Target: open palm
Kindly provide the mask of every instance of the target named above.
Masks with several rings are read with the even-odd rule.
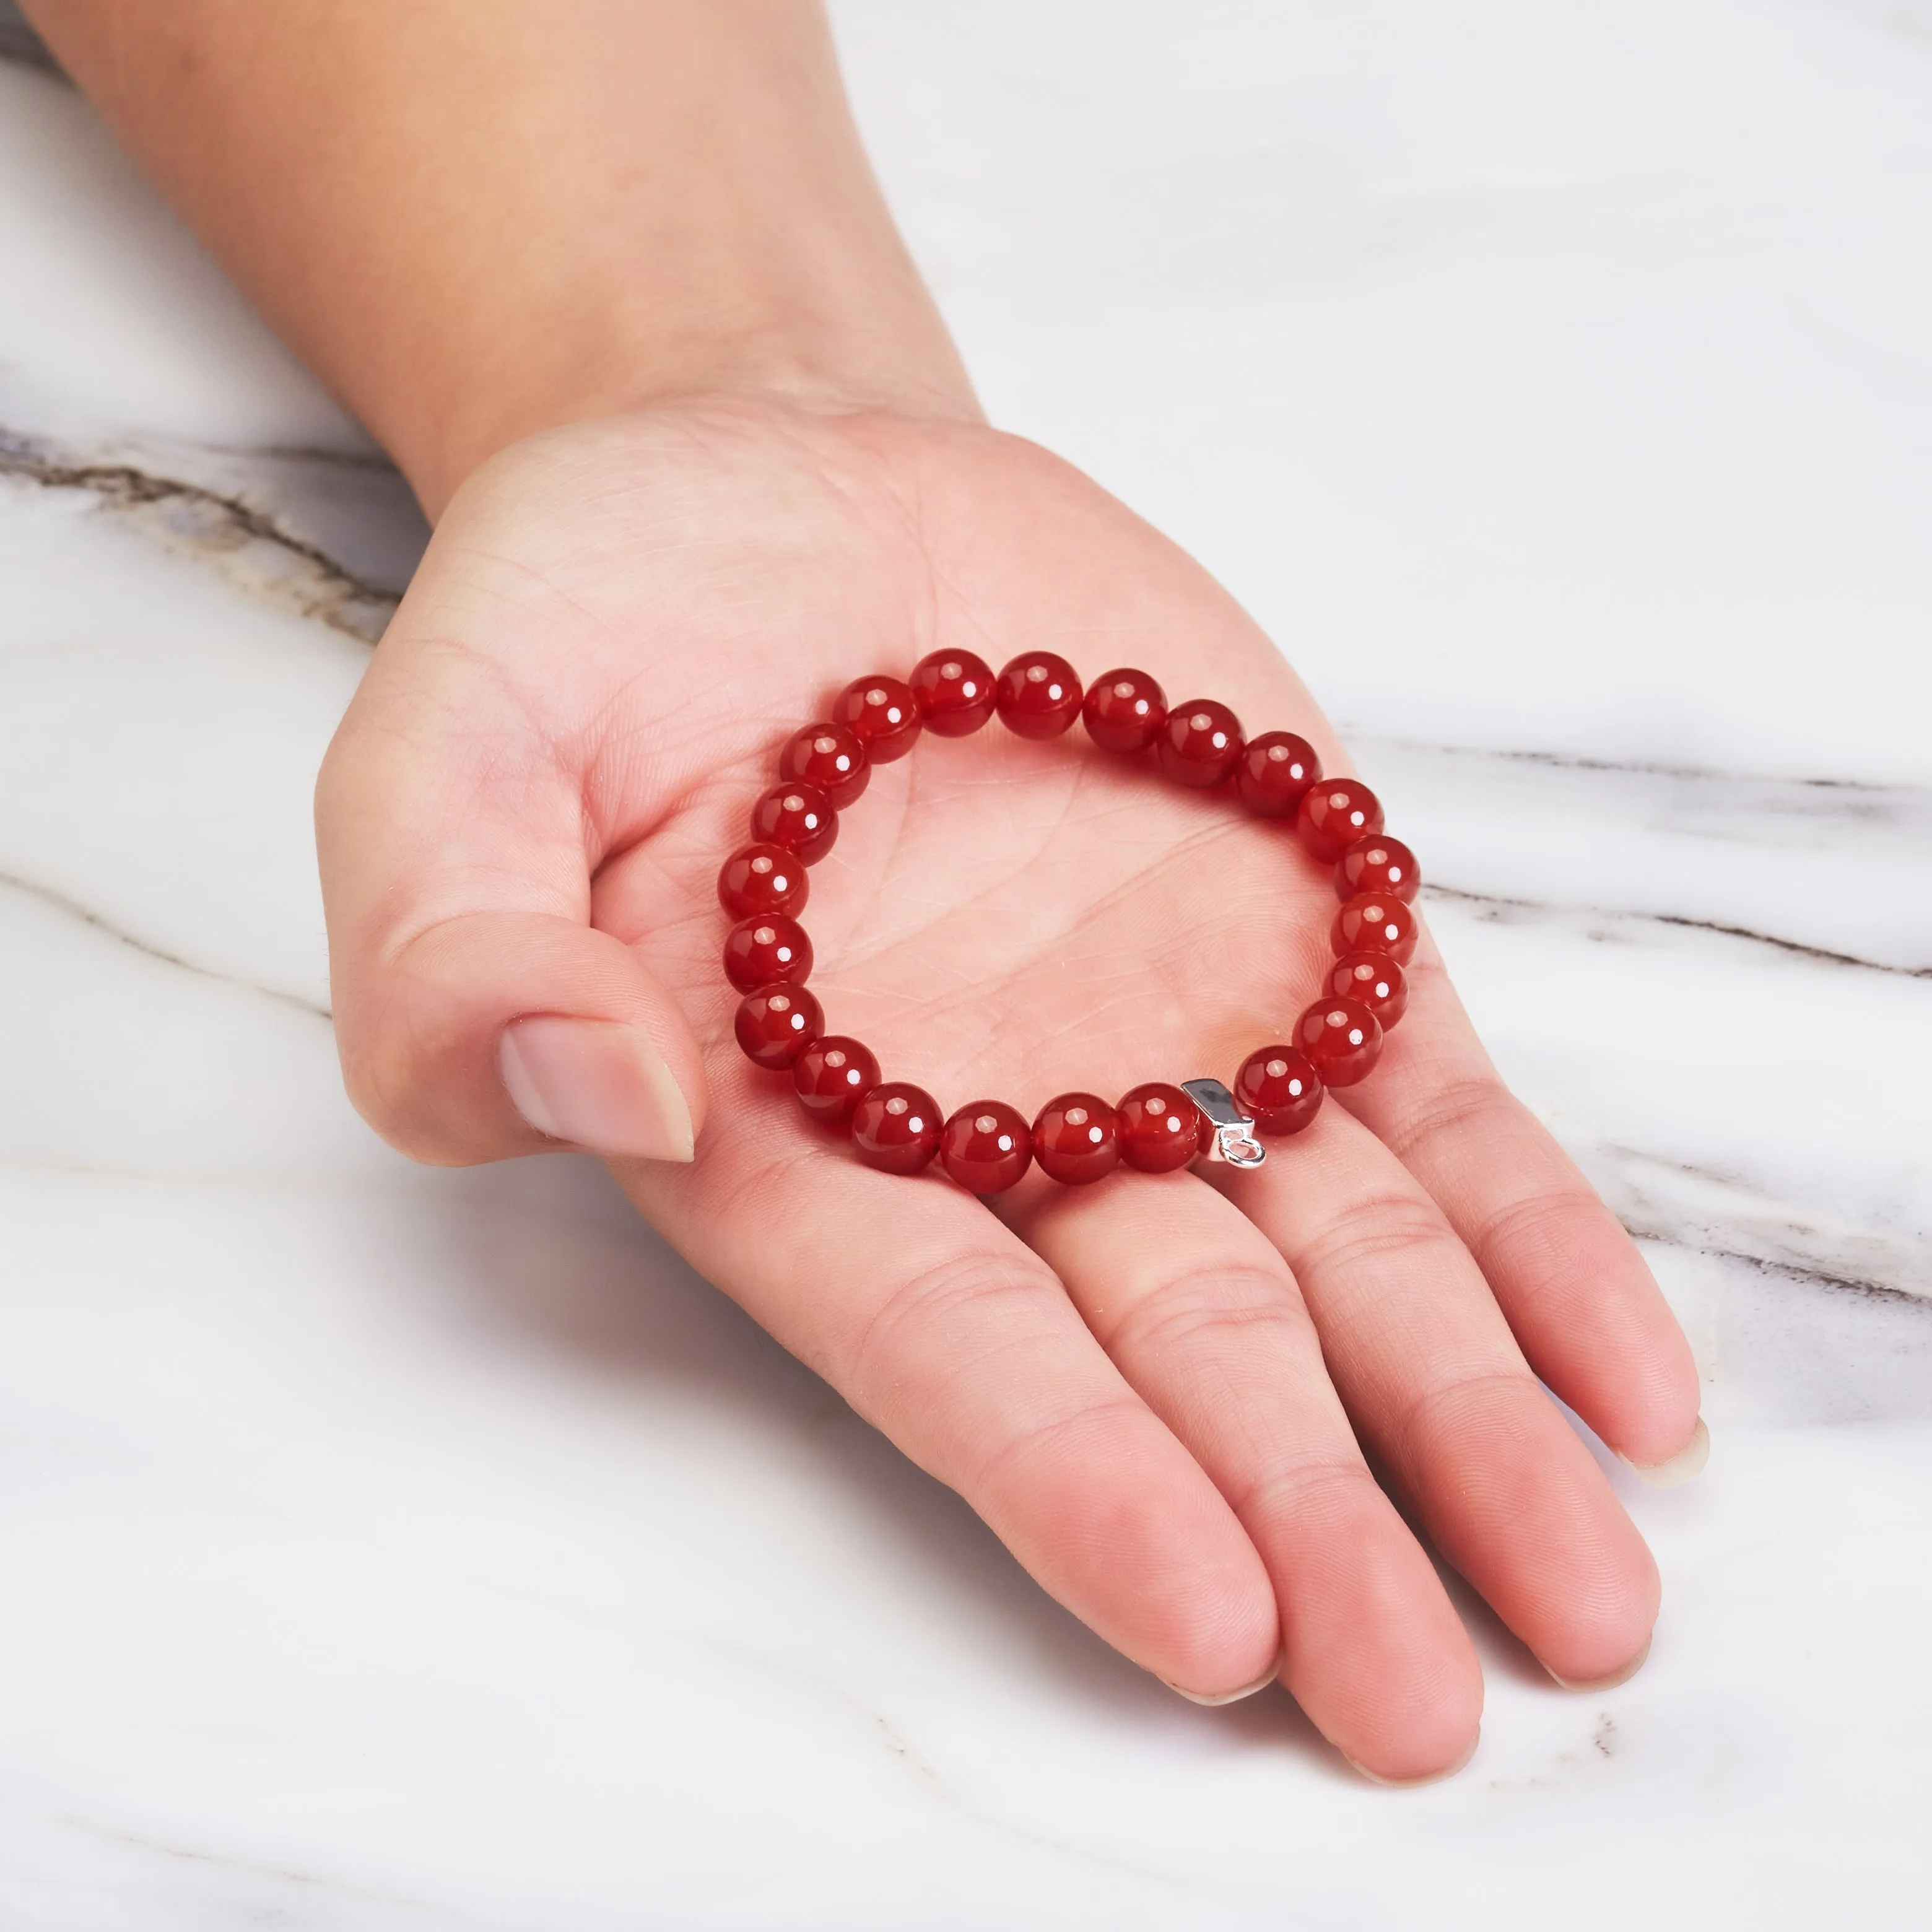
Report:
[[[1000,663],[1026,649],[1057,650],[1088,677],[1123,663],[1149,670],[1174,698],[1219,696],[1253,730],[1293,728],[1346,770],[1334,736],[1273,646],[1200,568],[1078,473],[1032,446],[974,426],[719,404],[583,425],[519,446],[478,471],[454,501],[330,754],[318,801],[341,1045],[352,1095],[390,1138],[425,1159],[481,1160],[550,1146],[512,1106],[496,1058],[504,1026],[525,1015],[571,1015],[638,1030],[704,1115],[692,1162],[614,1160],[632,1198],[690,1258],[923,1466],[961,1491],[1046,1587],[1121,1651],[1189,1694],[1215,1699],[1280,1673],[1326,1736],[1371,1773],[1402,1779],[1454,1765],[1474,1742],[1482,1696],[1474,1652],[1395,1498],[1559,1678],[1601,1681],[1641,1658],[1658,1602],[1651,1557],[1539,1376],[1633,1462],[1667,1462],[1697,1431],[1696,1380],[1683,1340],[1628,1238],[1484,1058],[1425,934],[1405,1018],[1375,1072],[1253,1172],[1119,1172],[1094,1186],[1061,1189],[1036,1173],[989,1207],[940,1178],[874,1172],[736,1052],[715,880],[784,740],[850,679],[950,646]],[[1069,736],[1028,742],[994,725],[878,768],[812,880],[812,984],[828,1020],[951,1108],[989,1096],[1031,1114],[1055,1092],[1232,1072],[1317,994],[1334,892],[1285,831]]]

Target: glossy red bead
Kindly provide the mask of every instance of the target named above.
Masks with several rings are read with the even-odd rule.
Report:
[[[1237,792],[1249,812],[1262,818],[1278,818],[1293,815],[1306,793],[1321,776],[1320,762],[1311,745],[1295,734],[1277,730],[1247,742],[1236,767]]]
[[[1392,896],[1366,892],[1346,901],[1339,910],[1331,927],[1331,947],[1338,956],[1356,953],[1380,953],[1394,959],[1399,964],[1406,964],[1413,956],[1419,934],[1415,916],[1409,907]]]
[[[778,770],[783,780],[810,784],[822,791],[836,811],[847,809],[864,793],[869,780],[870,765],[866,750],[858,737],[844,725],[829,720],[806,726],[789,739],[779,754]]]
[[[1228,707],[1212,699],[1195,699],[1172,707],[1155,740],[1156,760],[1162,774],[1174,782],[1203,790],[1220,784],[1229,776],[1240,759],[1244,746],[1240,723]]]
[[[949,739],[968,735],[986,725],[994,712],[996,699],[994,675],[983,660],[970,652],[953,650],[932,652],[916,665],[908,681],[925,728]]]
[[[1152,745],[1167,718],[1168,708],[1162,689],[1149,674],[1128,667],[1106,672],[1088,688],[1082,708],[1082,719],[1090,739],[1103,750],[1120,755],[1135,755],[1145,752]]]
[[[1031,1161],[1031,1134],[1027,1121],[1016,1109],[1000,1101],[977,1101],[961,1108],[946,1120],[941,1132],[938,1158],[950,1178],[974,1195],[986,1196],[1011,1188],[1024,1175]]]
[[[1018,735],[1034,740],[1050,739],[1063,734],[1080,715],[1084,694],[1079,680],[1068,662],[1052,652],[1038,651],[1022,654],[1003,667],[996,683],[997,709],[1004,722]]]
[[[851,1120],[854,1142],[860,1158],[870,1166],[887,1172],[909,1175],[928,1166],[938,1152],[942,1123],[937,1103],[926,1091],[908,1083],[892,1082],[873,1087],[859,1102]]]
[[[1343,850],[1335,866],[1335,886],[1338,898],[1346,899],[1364,891],[1391,896],[1408,904],[1414,901],[1421,884],[1419,868],[1412,851],[1402,842],[1380,832],[1355,840]]]
[[[753,808],[750,825],[754,839],[785,848],[808,866],[816,862],[831,850],[838,836],[838,819],[825,794],[817,788],[800,782],[782,783],[763,794]]]
[[[1357,779],[1324,778],[1304,793],[1298,811],[1296,829],[1305,848],[1318,862],[1333,865],[1346,848],[1363,837],[1380,832],[1383,824],[1382,808],[1371,790]]]
[[[1175,1085],[1151,1082],[1137,1087],[1123,1096],[1118,1105],[1122,1157],[1131,1166],[1144,1172],[1166,1172],[1189,1164],[1202,1150],[1204,1116],[1189,1096]]]
[[[815,998],[802,986],[785,985],[761,988],[748,994],[740,1002],[734,1025],[739,1046],[755,1064],[770,1070],[788,1070],[820,1032],[823,1012]]]
[[[807,903],[808,886],[806,868],[797,856],[774,844],[760,842],[746,845],[730,856],[720,872],[718,889],[720,901],[725,910],[738,920],[772,912],[796,915]]]
[[[1372,1069],[1382,1045],[1381,1027],[1366,1006],[1351,998],[1330,997],[1312,1004],[1298,1017],[1291,1042],[1307,1057],[1325,1086],[1334,1088],[1357,1084]]]
[[[848,1126],[860,1100],[880,1082],[880,1070],[875,1056],[862,1043],[847,1036],[820,1035],[803,1051],[793,1065],[794,1088],[802,1108],[821,1124],[836,1130]]]
[[[1406,976],[1400,965],[1387,956],[1360,952],[1345,956],[1334,962],[1323,983],[1327,995],[1354,1000],[1372,1012],[1384,1033],[1399,1022],[1406,1010],[1407,995]]]
[[[1034,1157],[1042,1171],[1055,1180],[1068,1184],[1084,1184],[1097,1180],[1113,1171],[1120,1159],[1120,1121],[1114,1107],[1092,1094],[1076,1091],[1058,1095],[1041,1109],[1031,1128]]]
[[[882,674],[854,680],[838,694],[831,707],[832,720],[847,727],[862,743],[869,763],[876,765],[894,761],[910,752],[922,727],[917,703],[911,688],[904,681]]]
[[[795,920],[784,914],[770,914],[742,919],[728,933],[723,956],[725,975],[735,988],[744,993],[773,984],[802,984],[809,976],[814,955],[808,936]]]
[[[1301,1131],[1312,1122],[1321,1105],[1324,1088],[1314,1066],[1304,1053],[1293,1047],[1278,1043],[1259,1048],[1243,1063],[1232,1090],[1238,1107],[1252,1120],[1258,1132],[1282,1136]]]

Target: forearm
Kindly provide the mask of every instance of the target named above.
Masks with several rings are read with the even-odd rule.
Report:
[[[28,0],[28,9],[71,74],[276,328],[397,458],[434,516],[475,464],[517,437],[561,422],[682,394],[753,390],[966,416],[976,408],[957,354],[893,227],[852,125],[821,10],[814,0]]]

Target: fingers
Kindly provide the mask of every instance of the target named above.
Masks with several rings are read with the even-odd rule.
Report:
[[[1318,1727],[1350,1759],[1378,1777],[1403,1780],[1452,1768],[1474,1745],[1483,1695],[1475,1654],[1430,1562],[1368,1470],[1324,1368],[1316,1333],[1286,1263],[1259,1231],[1216,1192],[1184,1173],[1160,1179],[1135,1175],[1095,1187],[1041,1190],[1013,1209],[1016,1226],[1058,1272],[1088,1325],[1124,1375],[1210,1475],[1265,1562],[1281,1611],[1283,1679]]]
[[[698,1048],[676,1000],[624,944],[590,926],[590,868],[578,777],[550,759],[520,717],[440,706],[418,692],[398,708],[378,662],[332,745],[316,790],[318,843],[330,940],[334,1017],[348,1090],[358,1108],[384,1137],[416,1158],[446,1165],[483,1161],[562,1144],[642,1158],[688,1162],[702,1116],[704,1084]]]
[[[980,1204],[934,1174],[910,1180],[872,1172],[799,1122],[788,1095],[776,1094],[748,1072],[717,1074],[721,1124],[694,1168],[620,1166],[619,1178],[646,1214],[700,1268],[920,1466],[961,1493],[1046,1589],[1113,1646],[1172,1685],[1213,1699],[1269,1675],[1280,1645],[1276,1608],[1267,1573],[1240,1523],[1206,1474],[1126,1382],[1084,1328],[1051,1269]]]
[[[1701,1437],[1697,1373],[1687,1341],[1634,1243],[1546,1131],[1503,1085],[1478,1042],[1431,946],[1410,969],[1411,1004],[1374,1076],[1344,1096],[1344,1105],[1394,1151],[1432,1196],[1479,1266],[1535,1371],[1618,1454],[1643,1469],[1669,1464]]]
[[[1366,1128],[1338,1108],[1324,1107],[1315,1123],[1256,1171],[1214,1170],[1216,1183],[1287,1256],[1319,1330],[1328,1367],[1360,1438],[1413,1505],[1435,1543],[1560,1680],[1592,1684],[1630,1667],[1647,1643],[1659,1600],[1654,1563],[1588,1451],[1532,1375],[1472,1258],[1420,1185]]]

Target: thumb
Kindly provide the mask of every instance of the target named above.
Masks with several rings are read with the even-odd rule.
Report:
[[[476,1163],[566,1144],[610,1156],[688,1162],[703,1114],[704,1084],[699,1048],[676,999],[627,944],[590,925],[590,878],[579,818],[561,797],[551,812],[524,792],[514,810],[488,802],[488,788],[439,784],[413,760],[393,760],[382,738],[358,732],[351,712],[317,787],[317,820],[338,1045],[350,1099],[378,1133],[413,1158],[443,1166]]]

